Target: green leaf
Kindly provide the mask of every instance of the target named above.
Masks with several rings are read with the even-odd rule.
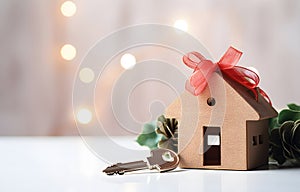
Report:
[[[152,122],[144,124],[142,132],[142,134],[150,134],[154,132],[155,132],[156,126],[156,122]]]
[[[296,120],[300,119],[300,111],[297,111],[289,109],[284,109],[279,113],[278,118],[278,123],[281,124],[285,122],[286,121],[298,121]]]
[[[287,104],[288,108],[295,111],[300,111],[300,106],[297,105],[293,103],[289,104]]]
[[[142,146],[146,146],[152,150],[158,148],[158,142],[162,139],[162,135],[156,133],[156,121],[150,123],[148,123],[143,126],[143,128],[142,133],[138,136],[136,141]]]
[[[272,130],[280,127],[280,124],[278,124],[278,117],[274,117],[276,118],[271,118],[269,124],[269,132],[270,134]]]
[[[164,115],[160,115],[162,116],[159,116],[157,120],[162,123],[166,121],[166,119]]]
[[[294,125],[294,122],[292,121],[285,121],[287,122],[283,123],[279,129],[280,135],[282,141],[282,145],[284,154],[287,159],[291,159],[293,157],[292,152],[291,146],[292,142],[292,129]]]
[[[292,142],[294,145],[293,146],[296,151],[300,153],[300,120],[299,120],[294,123],[294,127],[292,129],[292,136],[293,140]]]

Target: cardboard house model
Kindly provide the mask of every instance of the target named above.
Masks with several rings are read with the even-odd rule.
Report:
[[[268,164],[268,150],[269,146],[268,135],[269,119],[277,116],[277,113],[267,101],[259,92],[257,87],[257,99],[252,91],[225,75],[218,72],[214,72],[208,82],[208,86],[205,89],[199,96],[195,96],[188,92],[185,92],[168,107],[165,112],[165,116],[169,118],[176,118],[179,122],[178,151],[180,158],[180,167],[185,168],[223,169],[236,170],[246,170],[253,169]]]

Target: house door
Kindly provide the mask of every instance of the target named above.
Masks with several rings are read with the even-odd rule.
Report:
[[[203,165],[221,165],[221,138],[220,127],[210,127],[204,126],[203,128],[204,140],[203,138],[204,144],[204,153],[203,157],[204,157],[203,161]]]

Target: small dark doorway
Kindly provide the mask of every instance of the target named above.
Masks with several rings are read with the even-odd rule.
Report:
[[[204,147],[204,156],[203,165],[221,165],[221,142],[220,127],[209,127],[205,126],[203,127]]]

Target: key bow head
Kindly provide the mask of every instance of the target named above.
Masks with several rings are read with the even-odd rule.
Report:
[[[164,172],[172,170],[176,168],[178,168],[177,167],[179,163],[179,158],[177,154],[173,151],[168,149],[156,149],[151,151],[151,157],[147,157],[147,158],[150,168],[155,169],[156,169],[160,172]]]

